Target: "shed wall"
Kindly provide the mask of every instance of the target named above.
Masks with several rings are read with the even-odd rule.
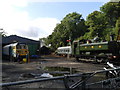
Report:
[[[28,44],[29,54],[30,56],[35,55],[39,54],[37,52],[39,45],[37,44]]]

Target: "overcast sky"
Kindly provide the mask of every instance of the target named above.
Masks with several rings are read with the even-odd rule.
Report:
[[[53,32],[53,30],[57,23],[59,23],[66,15],[70,13],[75,12],[82,14],[83,18],[86,19],[86,16],[96,10],[100,10],[98,9],[105,3],[109,1],[110,0],[99,0],[99,3],[98,0],[0,0],[0,28],[3,28],[7,34],[8,35],[16,35],[20,36],[25,37],[36,40],[39,40],[39,38],[47,37],[49,35]]]

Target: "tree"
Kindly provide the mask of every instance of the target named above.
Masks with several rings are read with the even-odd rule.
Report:
[[[120,2],[120,0],[110,0],[110,2]]]
[[[109,35],[111,34],[113,34],[118,35],[116,33],[115,26],[116,28],[116,23],[118,22],[116,22],[120,16],[120,2],[116,1],[117,2],[113,2],[113,0],[110,0],[112,1],[105,4],[100,8],[101,12],[102,12],[106,15],[105,16],[107,19],[108,24],[107,27],[106,31],[108,32],[107,37],[109,41]]]
[[[106,16],[108,19],[109,25],[113,27],[115,27],[116,21],[120,16],[120,2],[109,2],[105,4],[99,9],[106,15]]]
[[[66,30],[65,34],[66,32],[65,36],[66,34],[68,39],[70,38],[72,41],[77,38],[81,36],[83,36],[86,31],[87,27],[85,26],[85,22],[83,18],[82,19],[82,15],[75,12],[71,13],[67,15],[66,16],[62,21],[62,23],[65,27],[65,32]]]
[[[116,26],[115,28],[116,40],[117,38],[119,33],[118,33],[120,29],[120,16],[116,22]]]
[[[72,41],[77,38],[81,36],[83,36],[86,31],[87,27],[86,27],[84,19],[83,20],[82,15],[75,12],[71,13],[70,13],[66,15],[63,19],[59,25],[58,23],[54,29],[53,33],[52,34],[48,36],[47,41],[47,42],[52,44],[52,48],[56,48],[55,49],[58,47],[63,46],[69,45],[68,44],[67,40],[71,39],[71,41]]]
[[[86,24],[88,27],[89,32],[84,35],[85,40],[86,39],[91,38],[92,39],[97,36],[97,33],[98,35],[101,39],[105,39],[106,32],[105,34],[106,31],[105,30],[108,22],[106,20],[104,13],[103,13],[99,11],[94,11],[94,12],[88,15],[86,22]]]

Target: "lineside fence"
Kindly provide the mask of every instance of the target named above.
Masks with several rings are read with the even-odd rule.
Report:
[[[19,81],[15,82],[1,83],[0,86],[3,88],[7,87],[8,88],[10,87],[8,86],[13,86],[17,87],[17,85],[21,85],[26,84],[26,85],[32,83],[36,83],[48,81],[54,81],[58,80],[63,81],[64,86],[64,90],[67,90],[65,89],[70,90],[68,89],[73,90],[87,90],[91,88],[91,89],[94,88],[99,88],[103,89],[105,88],[113,90],[113,89],[117,90],[116,89],[120,88],[120,67],[113,69],[101,70],[93,72],[87,73],[74,74],[61,76],[58,76],[50,78],[41,78],[29,80]],[[103,74],[107,77],[106,78],[105,80],[101,80],[96,82],[91,82],[94,81],[98,78],[97,77],[92,80],[89,82],[90,79],[94,77],[94,76],[98,74],[99,76],[101,73],[105,73]],[[45,88],[47,88],[46,86]],[[57,88],[56,86],[55,88]]]

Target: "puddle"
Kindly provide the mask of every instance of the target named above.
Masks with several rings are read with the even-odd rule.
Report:
[[[71,68],[63,67],[46,67],[43,69],[47,71],[54,76],[61,76],[65,74],[73,74],[79,72],[75,70],[77,69],[75,68],[73,68],[69,67]]]

